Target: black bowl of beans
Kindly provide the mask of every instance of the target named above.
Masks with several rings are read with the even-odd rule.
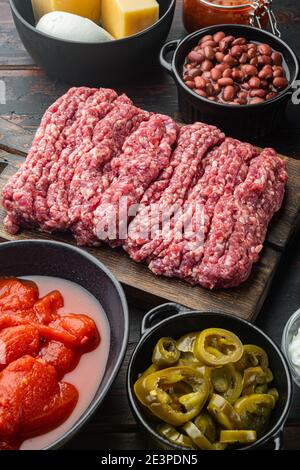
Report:
[[[183,120],[189,123],[199,120],[218,126],[227,133],[236,137],[252,140],[270,133],[280,126],[288,102],[291,98],[294,91],[294,85],[299,73],[299,62],[297,56],[287,44],[270,33],[253,27],[238,25],[218,25],[202,29],[188,36],[181,41],[171,41],[162,48],[160,56],[161,65],[174,77],[178,90],[179,105]],[[167,54],[174,52],[171,63],[167,59]]]

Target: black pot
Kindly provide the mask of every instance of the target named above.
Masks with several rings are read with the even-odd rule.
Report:
[[[280,397],[272,414],[268,432],[255,443],[241,449],[267,449],[278,450],[282,448],[282,432],[289,413],[292,397],[292,382],[290,372],[286,360],[277,345],[263,332],[253,325],[236,317],[219,313],[194,311],[188,311],[180,305],[169,303],[160,306],[152,310],[144,317],[141,330],[142,336],[130,360],[127,379],[127,388],[130,405],[136,420],[158,448],[182,450],[179,446],[173,445],[158,434],[155,429],[157,424],[145,411],[135,396],[133,386],[138,377],[151,363],[152,352],[157,341],[162,337],[172,337],[176,339],[187,333],[211,327],[217,327],[230,330],[237,334],[244,344],[255,344],[264,348],[269,357],[270,367],[274,374],[274,386],[278,389]]]
[[[176,0],[158,0],[160,7],[160,20],[155,24],[144,31],[127,38],[105,43],[82,43],[57,39],[36,30],[32,7],[31,0],[9,0],[15,24],[22,42],[29,53],[38,64],[52,77],[76,85],[96,86],[105,85],[110,86],[117,83],[123,84],[125,80],[139,76],[144,69],[156,60],[159,50],[166,39],[171,26],[175,10]]]
[[[160,54],[160,62],[164,69],[174,78],[178,91],[179,106],[184,122],[189,123],[200,121],[215,125],[231,136],[243,139],[252,140],[263,136],[272,132],[279,127],[285,112],[287,104],[294,92],[293,85],[297,79],[299,72],[299,62],[296,55],[286,43],[269,32],[248,26],[236,25],[217,25],[202,29],[188,36],[182,40],[168,42],[163,47]],[[289,86],[276,97],[263,103],[243,106],[225,104],[211,101],[198,95],[192,90],[186,86],[182,78],[183,66],[188,54],[198,43],[200,38],[208,34],[213,34],[218,31],[223,31],[228,35],[233,35],[237,37],[244,37],[250,41],[266,43],[283,55],[288,70]],[[174,51],[172,62],[167,61],[167,54]]]
[[[101,383],[93,400],[81,417],[63,437],[52,444],[47,450],[59,448],[74,436],[96,411],[107,394],[121,366],[126,351],[128,340],[129,322],[127,302],[122,288],[119,283],[106,267],[94,257],[82,250],[69,245],[57,242],[37,240],[31,241],[19,241],[0,244],[0,277],[10,276],[15,277],[35,275],[41,275],[58,277],[75,282],[89,291],[101,304],[107,316],[111,329],[110,350],[106,369]]]

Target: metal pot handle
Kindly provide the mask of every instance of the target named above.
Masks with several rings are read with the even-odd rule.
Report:
[[[171,62],[168,61],[166,57],[168,53],[173,52],[175,51],[181,41],[182,40],[172,40],[174,41],[167,42],[162,48],[160,52],[159,59],[160,63],[162,66],[168,73],[172,75],[172,67]]]
[[[283,430],[279,430],[281,431],[275,436],[273,441],[274,443],[274,450],[278,451],[279,450],[283,450]]]
[[[173,303],[166,303],[154,308],[147,313],[144,317],[142,321],[141,328],[141,335],[143,335],[156,325],[160,321],[171,316],[181,313],[188,312],[189,309],[179,304]]]

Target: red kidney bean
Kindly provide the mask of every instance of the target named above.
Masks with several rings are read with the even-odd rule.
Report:
[[[221,52],[216,52],[215,56],[216,60],[220,63],[222,63],[225,56],[226,55]]]
[[[205,91],[201,89],[198,89],[194,91],[200,96],[203,97],[207,97],[207,95]]]
[[[245,82],[244,84],[243,82],[243,86],[244,90],[248,91],[249,89],[250,91],[250,87],[249,82]]]
[[[195,87],[195,82],[190,80],[189,80],[185,82],[186,86],[187,86],[192,89],[196,88]]]
[[[229,69],[225,69],[223,72],[222,76],[225,78],[231,78],[232,76],[232,69],[228,68]]]
[[[260,80],[260,87],[265,89],[269,88],[269,82],[266,80]]]
[[[265,98],[265,97],[267,93],[265,90],[258,88],[260,89],[254,89],[250,91],[250,96],[253,97]]]
[[[279,94],[275,92],[271,92],[266,96],[266,100],[272,99],[273,98],[277,96]]]
[[[258,65],[258,58],[256,57],[252,58],[250,61],[250,65],[252,65],[256,67],[258,67],[259,63]]]
[[[288,85],[288,80],[284,77],[275,77],[273,81],[273,84],[275,88],[279,89],[283,89],[287,87]]]
[[[280,66],[276,66],[274,67],[273,68],[273,76],[275,77],[279,77],[284,75],[284,71],[282,67]]]
[[[206,47],[213,47],[213,48],[217,47],[218,44],[214,41],[213,40],[211,41],[206,41],[202,43],[201,44],[200,46],[203,50]]]
[[[206,79],[210,79],[211,78],[211,74],[210,71],[205,71],[202,73],[202,77]]]
[[[204,54],[205,58],[211,60],[215,57],[215,53],[213,48],[210,46],[206,46],[204,49]]]
[[[247,56],[249,59],[253,59],[252,58],[256,57],[256,48],[250,48],[249,50],[248,48]]]
[[[271,66],[267,65],[262,68],[263,69],[259,72],[258,77],[261,79],[265,79],[267,80],[272,78],[273,76],[273,70]]]
[[[227,51],[229,47],[229,44],[225,41],[225,37],[224,39],[220,41],[219,46],[219,47],[220,52],[224,52],[223,53]]]
[[[196,77],[195,80],[195,84],[196,88],[203,89],[206,87],[207,81],[202,77]]]
[[[201,65],[201,70],[204,71],[209,71],[213,68],[213,64],[210,60],[206,59],[205,61],[204,59],[204,63],[203,61]]]
[[[211,73],[211,77],[214,81],[218,81],[222,76],[222,72],[218,69],[217,68],[213,68],[210,73]]]
[[[222,87],[221,87],[217,82],[214,86],[215,93],[218,94],[221,92]]]
[[[256,67],[252,65],[248,64],[246,64],[242,66],[242,70],[244,71],[246,75],[250,76],[254,76],[257,75],[258,72]]]
[[[248,56],[246,52],[244,52],[241,56],[239,60],[240,64],[246,64],[248,60]]]
[[[238,97],[242,99],[246,99],[247,101],[248,93],[244,92],[239,92]]]
[[[192,62],[199,63],[203,62],[205,58],[203,53],[199,53],[194,51],[191,51],[188,56],[188,59]]]
[[[223,97],[225,101],[230,101],[234,98],[235,94],[235,90],[233,86],[231,85],[229,85],[225,87],[223,93]]]
[[[194,69],[190,69],[187,73],[187,79],[193,79],[198,76],[202,75],[202,72],[200,68],[192,68]]]
[[[243,74],[242,70],[235,69],[234,71],[233,69],[231,76],[233,79],[234,80],[239,82],[243,81],[244,77],[244,72]]]
[[[231,51],[230,52],[233,57],[237,57],[237,58],[241,56],[243,51],[242,50],[240,46],[238,45],[234,45],[231,49]]]
[[[218,43],[223,39],[224,39],[226,35],[225,34],[224,32],[220,31],[216,33],[213,36],[213,40]]]
[[[244,45],[248,42],[247,41],[245,38],[241,37],[238,38],[233,40],[232,44],[233,46],[238,45]]]
[[[227,87],[225,86],[233,85],[234,83],[232,79],[232,78],[227,77],[229,78],[220,78],[217,83],[222,87]]]
[[[256,104],[265,102],[265,100],[264,99],[259,97],[254,97],[256,98],[252,98],[249,103],[252,104]]]
[[[283,58],[282,60],[282,55],[278,52],[274,51],[271,56],[271,58],[273,62],[274,66],[275,65],[281,66],[282,64]]]
[[[264,55],[271,56],[271,55],[273,51],[271,47],[267,44],[263,44],[263,43],[258,45],[258,50],[260,54]]]
[[[254,77],[254,75],[249,81],[249,85],[251,89],[255,89],[260,87],[261,83],[260,79],[258,77]]]
[[[204,36],[200,39],[199,44],[201,44],[207,41],[213,40],[213,36],[211,35],[206,35]]]
[[[209,82],[206,86],[205,90],[207,94],[207,96],[211,96],[215,94],[215,90],[212,84],[210,83]]]
[[[237,64],[238,63],[237,59],[230,54],[226,54],[223,60],[223,61],[228,64],[232,66]]]
[[[260,55],[259,57],[258,55],[257,61],[258,59],[258,64],[262,66],[267,64],[270,65],[272,64],[272,60],[270,56],[266,55]]]
[[[237,99],[236,98],[236,103],[240,104],[241,105],[246,105],[247,103],[247,97],[244,98],[240,97]]]
[[[230,66],[228,64],[222,63],[223,64],[218,64],[214,67],[216,68],[220,70],[222,71],[220,72],[224,72],[224,70],[229,69],[230,69]]]

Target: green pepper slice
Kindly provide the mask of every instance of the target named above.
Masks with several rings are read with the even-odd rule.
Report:
[[[216,368],[211,370],[211,382],[215,392],[220,395],[224,398],[230,403],[234,403],[240,396],[242,392],[243,382],[241,374],[238,372],[232,364],[228,364],[220,368]]]
[[[179,359],[180,355],[180,351],[177,349],[175,340],[171,338],[161,338],[157,343],[155,347],[153,352],[152,359],[153,364],[154,364],[160,368],[169,367],[177,363]]]
[[[220,434],[220,442],[226,444],[232,444],[236,443],[243,444],[249,444],[257,441],[257,435],[256,431],[250,430],[222,430]]]
[[[194,346],[197,336],[198,338],[199,332],[193,332],[185,335],[180,338],[180,339],[176,341],[176,346],[178,350],[184,353],[189,352],[193,353],[194,349]]]
[[[251,367],[244,370],[242,395],[251,395],[255,393],[256,393],[256,391],[257,387],[262,385],[267,384],[267,375],[265,370],[264,370],[259,366],[255,367]]]
[[[193,443],[193,441],[187,436],[181,433],[172,426],[168,424],[164,424],[164,425],[158,427],[158,431],[160,435],[166,439],[172,444],[173,444],[187,448],[194,449],[196,449],[196,447]]]
[[[271,413],[276,403],[274,396],[267,394],[252,394],[241,398],[235,403],[234,408],[240,417],[242,424],[242,429],[249,430],[254,430],[261,434],[264,430],[268,422]]]
[[[220,425],[222,427],[229,430],[240,429],[241,425],[241,420],[239,415],[228,401],[221,396],[214,393],[207,407],[208,412],[213,416]]]
[[[194,421],[195,424],[198,428],[205,436],[212,443],[216,441],[217,437],[217,430],[216,425],[214,421],[210,415],[206,412],[202,412]]]
[[[268,369],[269,361],[268,356],[266,352],[260,347],[252,344],[244,345],[244,351],[242,356],[240,360],[236,364],[236,368],[241,372],[251,367],[260,367],[264,370]]]
[[[275,400],[276,403],[279,399],[279,393],[277,389],[275,388],[270,388],[272,389],[268,389],[267,394],[272,395]]]
[[[193,419],[200,413],[209,395],[209,384],[203,373],[198,370],[191,367],[183,366],[179,366],[158,371],[136,382],[134,389],[137,397],[142,404],[147,407],[156,416],[165,422],[174,426],[180,426]],[[190,393],[178,394],[178,387],[182,388],[183,385],[188,387]]]
[[[214,450],[214,448],[212,444],[205,436],[195,424],[191,422],[187,422],[183,427],[183,428],[186,433],[197,447],[202,450]]]
[[[243,345],[237,336],[230,331],[219,328],[211,328],[202,331],[198,336],[195,342],[194,349],[194,353],[197,359],[204,362],[206,364],[212,366],[221,366],[230,363],[234,363],[240,360],[243,354]]]

